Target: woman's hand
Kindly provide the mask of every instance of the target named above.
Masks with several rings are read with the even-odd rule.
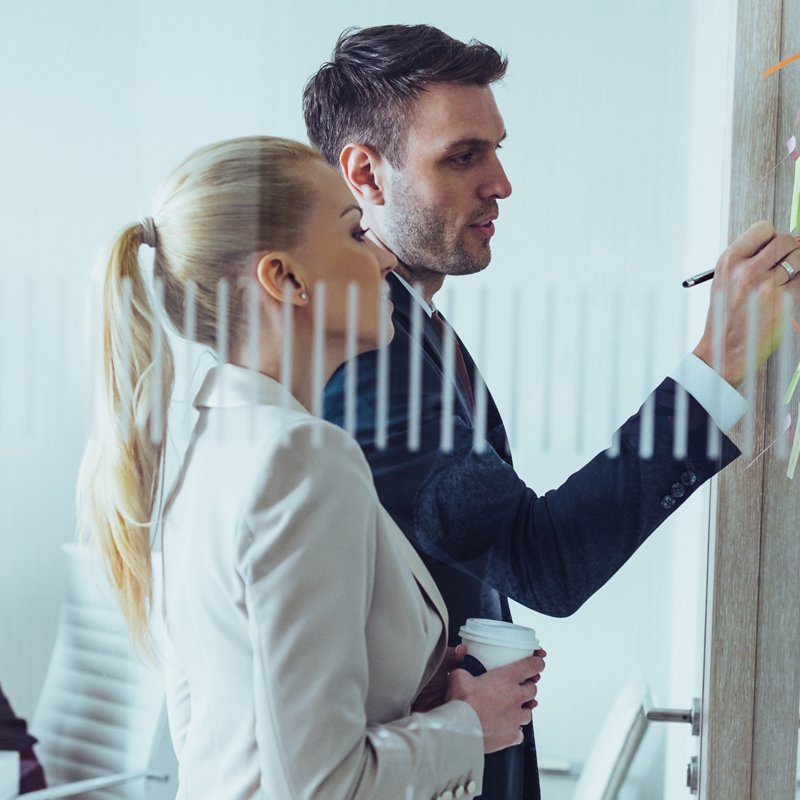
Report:
[[[463,660],[466,653],[465,645],[461,644],[454,648],[447,647],[445,656],[437,671],[428,683],[420,692],[412,706],[412,712],[426,712],[443,705],[446,701],[446,695],[448,687],[448,677],[451,672],[459,667]]]
[[[523,740],[521,728],[532,720],[532,709],[537,704],[535,699],[537,691],[536,683],[539,675],[544,668],[544,650],[536,654],[489,671],[483,675],[474,677],[464,670],[457,668],[450,674],[445,700],[463,700],[473,707],[479,717],[483,732],[485,753],[490,753],[520,744]]]

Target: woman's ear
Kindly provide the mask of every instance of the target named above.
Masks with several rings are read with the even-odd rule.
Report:
[[[286,293],[290,292],[292,305],[305,306],[309,299],[308,290],[305,282],[288,254],[281,252],[272,252],[264,255],[260,258],[256,267],[256,276],[259,283],[270,296],[278,302],[283,303]]]
[[[373,149],[365,145],[350,143],[342,149],[339,161],[343,176],[355,198],[367,204],[378,205],[384,205],[383,187],[385,178],[385,162]]]

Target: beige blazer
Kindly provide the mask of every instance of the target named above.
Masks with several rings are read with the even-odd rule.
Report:
[[[179,761],[179,798],[314,800],[464,797],[480,793],[484,760],[480,722],[470,705],[456,700],[428,713],[410,713],[412,702],[440,663],[445,649],[446,609],[431,577],[409,543],[379,503],[368,466],[356,442],[342,430],[310,415],[275,381],[259,373],[226,364],[210,371],[195,401],[200,416],[175,487],[165,507],[163,553],[168,712],[172,738]]]

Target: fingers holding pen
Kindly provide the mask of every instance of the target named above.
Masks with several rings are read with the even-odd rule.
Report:
[[[800,246],[795,238],[785,233],[777,234],[770,222],[762,221],[752,226],[732,243],[718,259],[711,297],[724,298],[723,313],[719,314],[719,305],[714,303],[710,306],[703,335],[694,353],[714,368],[733,386],[738,386],[748,372],[764,363],[780,342],[784,300],[787,294],[797,303],[800,298],[800,281],[792,280],[800,269]],[[748,322],[751,316],[755,326],[755,347],[750,358]]]
[[[781,269],[777,269],[783,261],[787,261],[795,271],[800,271],[800,245],[793,236],[784,233],[776,235],[763,249],[745,264],[746,268],[756,273],[768,273],[774,270],[773,275],[779,286],[787,282],[787,275],[782,273]]]
[[[765,285],[785,285],[793,277],[792,273],[800,271],[800,244],[796,238],[787,233],[777,233],[770,222],[763,220],[753,225],[736,239],[723,253],[718,260],[716,288],[750,291],[759,290]],[[781,268],[782,262],[786,262],[787,267]]]
[[[760,220],[752,225],[736,239],[722,255],[718,267],[722,266],[723,262],[737,263],[756,256],[777,236],[774,226],[766,220]]]

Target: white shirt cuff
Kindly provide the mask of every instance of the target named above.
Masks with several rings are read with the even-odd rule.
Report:
[[[696,355],[689,353],[669,376],[673,379],[697,400],[723,433],[728,433],[748,410],[748,404],[745,398],[712,368]]]

